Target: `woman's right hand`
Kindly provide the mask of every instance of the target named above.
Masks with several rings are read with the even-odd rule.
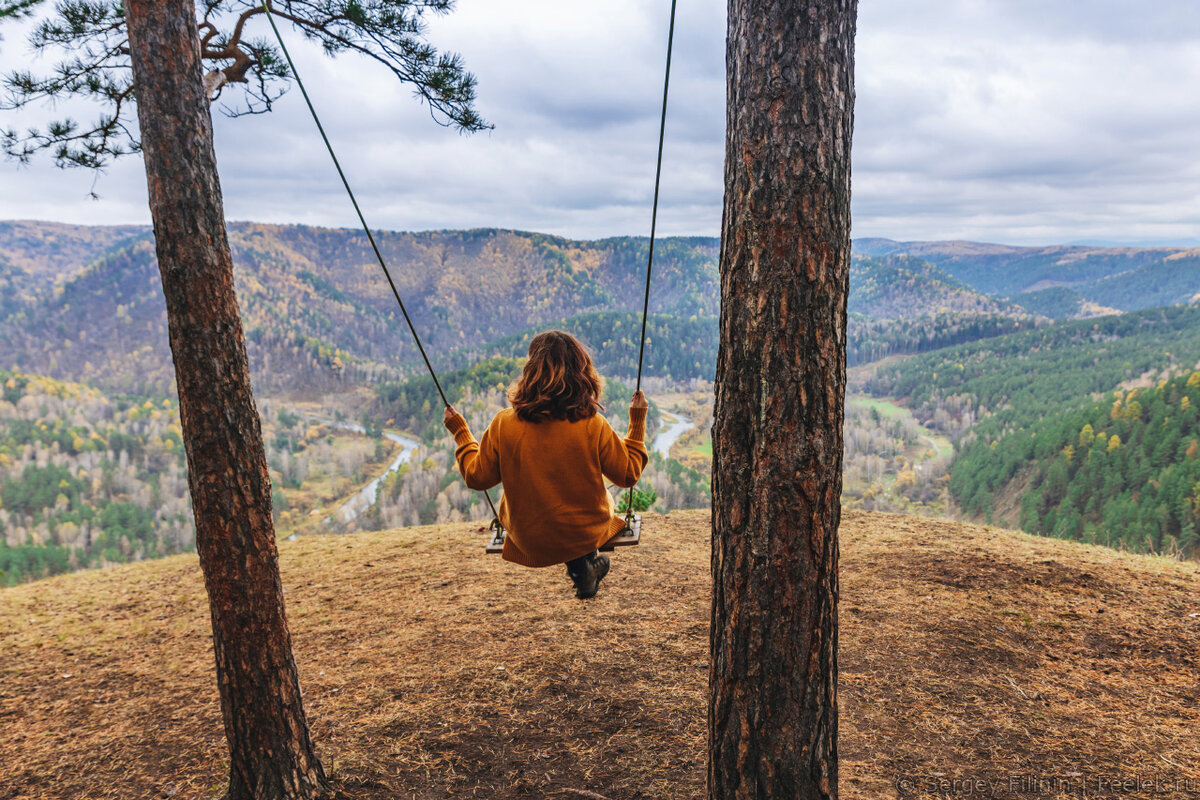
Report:
[[[648,403],[643,392],[639,390],[634,393],[631,404],[631,408],[648,408]]]

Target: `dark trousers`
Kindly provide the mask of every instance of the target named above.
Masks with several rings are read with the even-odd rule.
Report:
[[[569,575],[576,574],[580,574],[585,570],[587,563],[591,558],[595,557],[598,551],[592,551],[592,552],[566,562],[567,571]]]

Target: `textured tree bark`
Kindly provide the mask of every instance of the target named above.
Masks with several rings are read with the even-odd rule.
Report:
[[[214,153],[209,105],[204,91],[193,0],[125,0],[139,120],[160,272],[166,301],[200,558],[210,602],[217,675],[230,758],[229,800],[322,797],[329,794],[326,779],[309,736],[285,614],[271,511],[271,492],[258,415],[253,399]]]
[[[836,681],[838,562],[850,229],[850,153],[853,122],[853,48],[857,0],[729,0],[727,48],[727,135],[720,267],[722,299],[714,429],[712,570],[714,582],[711,631],[708,792],[713,800],[836,798],[838,794]]]

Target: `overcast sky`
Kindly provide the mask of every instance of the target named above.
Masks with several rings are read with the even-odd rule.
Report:
[[[1200,244],[1200,18],[1193,0],[1059,2],[1055,0],[860,0],[853,180],[853,235],[914,239],[966,239],[1024,244],[1082,242]],[[520,228],[582,238],[648,233],[669,2],[665,0],[459,0],[455,13],[432,24],[429,37],[440,48],[460,52],[478,79],[479,109],[496,129],[468,137],[437,126],[408,90],[375,66],[349,55],[332,61],[293,35],[294,55],[368,217],[375,227],[400,230],[481,227]],[[722,190],[725,4],[722,0],[679,0],[659,229],[666,234],[718,235]],[[348,227],[354,217],[297,91],[291,91],[271,115],[233,120],[216,116],[216,137],[228,218]],[[88,199],[94,176],[81,170],[58,171],[45,158],[26,168],[0,161],[0,219],[31,218],[87,223],[149,222],[140,158],[131,157],[110,168],[95,184],[100,200]],[[21,31],[9,28],[0,44],[0,68],[48,65],[30,60]],[[47,117],[42,111],[0,114],[0,124],[23,126]]]

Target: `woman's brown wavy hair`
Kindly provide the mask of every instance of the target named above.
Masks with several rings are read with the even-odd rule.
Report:
[[[552,330],[538,334],[529,344],[529,355],[520,377],[509,390],[508,398],[520,419],[535,422],[557,419],[576,421],[589,418],[604,408],[599,401],[603,387],[603,383],[588,352],[576,338],[564,331]]]

